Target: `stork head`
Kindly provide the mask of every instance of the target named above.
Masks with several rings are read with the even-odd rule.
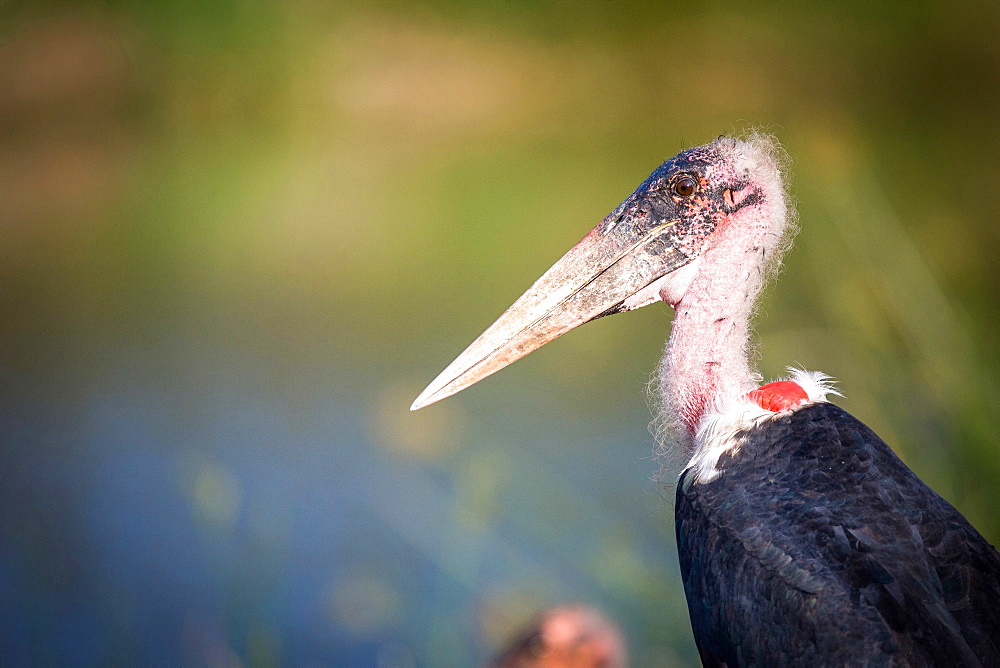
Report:
[[[732,224],[768,218],[773,208],[784,221],[784,202],[780,176],[776,161],[777,143],[769,137],[754,136],[745,140],[723,137],[710,144],[690,149],[664,162],[637,189],[541,277],[423,391],[410,407],[413,411],[454,394],[506,366],[571,329],[600,317],[635,309],[661,299],[675,306],[681,301],[697,271],[697,261]]]

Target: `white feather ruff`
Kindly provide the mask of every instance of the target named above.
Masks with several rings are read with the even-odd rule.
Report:
[[[786,411],[773,412],[763,408],[745,396],[736,396],[719,402],[713,410],[705,415],[699,423],[694,439],[695,452],[685,468],[693,471],[695,483],[708,483],[719,477],[723,472],[717,465],[723,454],[735,454],[739,452],[746,431],[776,417],[788,414],[805,406],[826,401],[829,394],[843,396],[834,387],[834,383],[830,377],[820,372],[788,367],[789,377],[780,380],[790,380],[798,384],[806,392],[808,400]]]

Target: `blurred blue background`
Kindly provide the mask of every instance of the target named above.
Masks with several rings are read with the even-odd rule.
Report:
[[[1000,222],[1000,7],[994,2],[848,2],[816,8],[788,4],[539,2],[154,2],[0,3],[0,664],[9,665],[473,666],[492,654],[507,635],[546,605],[568,601],[595,603],[625,628],[635,666],[697,664],[678,573],[668,479],[658,481],[645,390],[669,330],[670,310],[662,305],[589,324],[460,395],[412,415],[406,410],[417,393],[543,271],[627,195],[667,156],[725,133],[759,126],[776,134],[790,152],[803,231],[759,313],[760,365],[771,378],[793,363],[840,379],[844,406],[874,427],[928,483],[960,509],[995,544],[1000,538],[1000,412],[997,408]]]

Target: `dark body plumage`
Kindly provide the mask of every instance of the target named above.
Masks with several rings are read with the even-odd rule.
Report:
[[[723,455],[717,466],[723,475],[708,483],[694,482],[693,470],[683,472],[677,488],[676,527],[681,569],[696,642],[705,666],[829,665],[1000,666],[1000,554],[947,502],[930,489],[865,425],[835,405],[817,402],[748,430],[737,453]]]

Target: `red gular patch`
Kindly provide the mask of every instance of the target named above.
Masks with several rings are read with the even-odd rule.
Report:
[[[746,397],[767,411],[777,412],[788,410],[808,401],[808,395],[802,387],[793,381],[778,381],[766,384],[748,393]]]

